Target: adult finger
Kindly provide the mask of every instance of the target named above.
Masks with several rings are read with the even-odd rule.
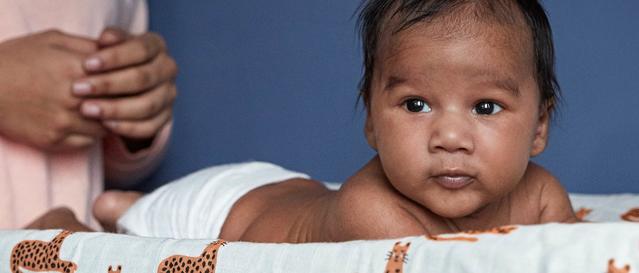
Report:
[[[172,83],[166,83],[141,94],[133,96],[105,99],[89,99],[84,101],[80,108],[83,115],[93,118],[99,118],[105,120],[144,120],[156,115],[172,104],[176,96],[176,86]]]
[[[85,54],[90,54],[95,53],[98,49],[97,43],[93,40],[86,37],[79,36],[66,33],[62,32],[58,30],[50,30],[42,33],[51,43],[60,47],[66,49],[79,52]]]
[[[140,121],[118,120],[109,120],[104,122],[104,125],[113,132],[121,136],[132,138],[149,138],[156,135],[164,125],[170,121],[172,116],[172,109],[167,109],[150,119]]]
[[[97,138],[90,136],[75,134],[66,137],[56,146],[55,150],[70,150],[83,148],[91,146],[97,142]]]
[[[149,63],[144,64],[101,74],[95,74],[86,78],[76,81],[73,85],[73,93],[77,96],[94,96],[117,95],[128,95],[135,94],[169,81],[173,79],[177,73],[177,66],[174,60],[166,54],[162,54]]]
[[[70,119],[69,123],[65,129],[63,129],[68,135],[73,134],[77,134],[95,137],[100,138],[107,134],[107,130],[103,126],[100,121],[93,120],[87,119],[78,115]]]
[[[84,63],[85,69],[90,72],[98,72],[111,70],[147,62],[157,56],[160,52],[165,51],[165,44],[163,39],[157,34],[148,32],[139,36],[134,37],[114,46],[105,48],[90,56]]]
[[[41,147],[47,150],[56,151],[65,151],[70,149],[86,147],[86,146],[91,145],[98,139],[102,138],[107,132],[100,122],[84,119],[78,116],[74,118],[66,119],[67,121],[56,120],[50,125],[52,126],[40,144]]]
[[[120,28],[111,26],[104,29],[98,38],[98,45],[102,48],[112,46],[123,42],[131,36],[124,30]]]

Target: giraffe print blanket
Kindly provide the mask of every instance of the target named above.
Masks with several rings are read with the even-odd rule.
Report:
[[[531,226],[508,226],[489,230],[434,236],[421,236],[373,241],[356,241],[340,243],[290,244],[262,244],[238,242],[225,242],[221,240],[183,240],[137,237],[125,235],[101,233],[74,233],[58,230],[36,231],[0,231],[0,273],[52,272],[69,273],[145,273],[149,272],[166,273],[323,272],[423,273],[468,272],[565,272],[594,273],[639,272],[639,225],[635,223],[618,222],[608,223],[553,224]]]
[[[418,272],[422,273],[471,272],[576,272],[639,273],[639,222],[639,208],[632,208],[632,204],[639,204],[637,196],[622,195],[594,200],[601,196],[571,195],[572,200],[578,215],[591,223],[567,224],[552,224],[529,226],[506,226],[493,229],[432,236],[427,235],[386,240],[304,244],[264,244],[237,242],[225,242],[217,239],[195,240],[155,238],[103,233],[76,233],[60,230],[33,231],[27,230],[0,230],[0,273],[56,272],[63,273],[191,273],[298,272],[399,273]]]

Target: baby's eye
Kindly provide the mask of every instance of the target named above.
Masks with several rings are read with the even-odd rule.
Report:
[[[474,114],[483,115],[492,115],[502,111],[504,109],[498,104],[493,102],[489,102],[485,101],[487,102],[481,102],[475,105],[475,106],[472,110]]]
[[[422,112],[427,113],[431,111],[432,110],[428,104],[424,101],[420,99],[409,99],[404,102],[405,107],[408,111],[413,112]]]

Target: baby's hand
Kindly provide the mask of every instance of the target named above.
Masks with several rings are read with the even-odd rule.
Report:
[[[154,33],[146,33],[136,36],[132,36],[119,29],[109,28],[102,33],[98,42],[102,49],[85,59],[84,68],[91,75],[75,82],[73,86],[74,95],[88,99],[81,104],[81,113],[87,117],[101,120],[105,126],[115,133],[125,138],[142,139],[149,139],[154,137],[163,126],[171,120],[172,114],[172,105],[176,95],[176,89],[174,79],[177,73],[177,67],[175,61],[168,55],[164,41],[160,36]]]

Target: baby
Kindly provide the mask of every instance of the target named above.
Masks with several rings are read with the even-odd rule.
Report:
[[[549,123],[558,97],[554,68],[554,53],[550,27],[543,8],[534,0],[470,0],[466,1],[436,0],[368,0],[363,6],[360,21],[363,42],[365,71],[359,91],[367,110],[365,133],[368,143],[378,153],[337,190],[330,190],[321,183],[264,163],[251,163],[216,167],[168,185],[141,199],[136,193],[107,192],[97,200],[94,213],[107,226],[113,227],[118,219],[127,217],[148,229],[160,229],[185,225],[223,239],[262,242],[318,242],[374,239],[486,229],[503,225],[577,221],[567,195],[555,177],[529,160],[544,150],[547,144]],[[215,182],[223,187],[263,179],[248,189],[205,195]],[[213,214],[214,202],[226,204],[222,214]],[[155,213],[156,220],[144,221],[139,219]],[[147,230],[150,235],[184,236],[173,234],[158,234]],[[191,205],[191,209],[177,210],[183,204]],[[242,193],[237,197],[222,198],[238,192]]]

